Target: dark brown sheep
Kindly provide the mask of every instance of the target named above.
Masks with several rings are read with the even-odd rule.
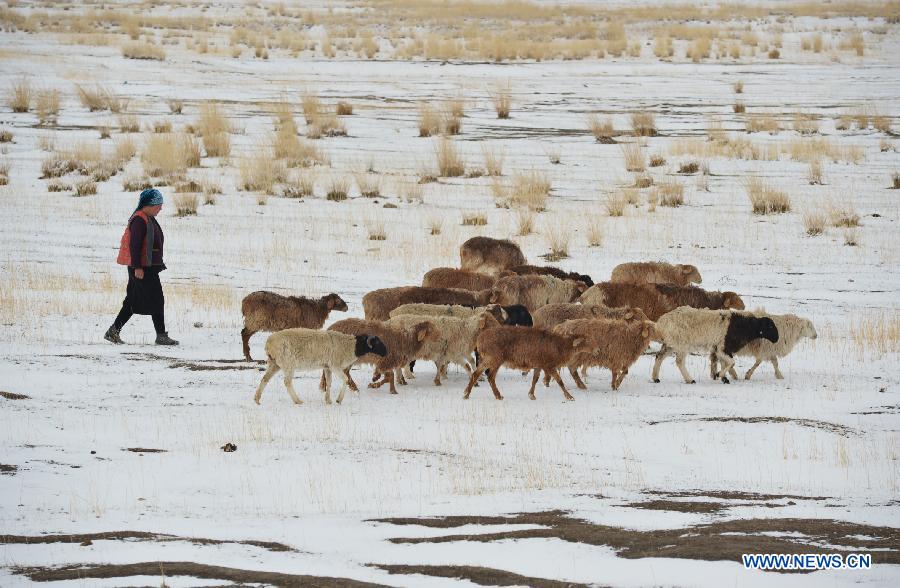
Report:
[[[503,270],[516,266],[525,265],[527,261],[518,245],[510,241],[478,236],[471,238],[464,242],[460,248],[461,269],[498,275]]]
[[[664,262],[631,262],[620,264],[613,269],[610,281],[617,282],[675,284],[681,286],[686,286],[693,282],[702,283],[702,278],[696,266],[684,264],[671,264]]]
[[[370,292],[363,297],[362,302],[366,320],[387,321],[390,317],[390,311],[404,304],[415,303],[442,304],[472,306],[483,306],[490,303],[491,290],[484,290],[477,292],[451,288],[434,288],[414,286],[377,289]]]
[[[439,267],[429,271],[423,276],[422,287],[451,288],[478,291],[491,288],[496,281],[497,277],[486,274],[454,268],[444,267]]]
[[[648,320],[642,309],[626,307],[611,308],[601,305],[588,305],[577,303],[558,303],[545,305],[533,313],[533,323],[535,327],[548,329],[569,320],[578,319],[610,319],[631,321],[632,320]]]
[[[745,305],[739,295],[733,292],[708,291],[696,286],[677,286],[673,284],[654,284],[656,290],[670,300],[675,307],[684,306],[701,309],[720,310],[745,310]]]
[[[519,370],[535,370],[528,398],[535,399],[535,387],[541,371],[545,371],[553,377],[560,387],[566,400],[574,400],[567,390],[559,375],[558,369],[569,364],[573,356],[577,353],[589,350],[589,344],[584,338],[560,335],[542,329],[511,326],[501,326],[481,331],[476,342],[476,349],[480,355],[479,365],[472,374],[463,397],[468,400],[473,387],[483,373],[487,371],[488,380],[496,399],[501,401],[503,397],[497,387],[495,380],[498,369],[503,366]]]
[[[434,324],[426,320],[416,323],[407,330],[392,328],[379,321],[372,321],[352,318],[338,321],[329,326],[328,330],[354,335],[365,334],[378,337],[387,349],[387,353],[384,357],[371,354],[361,356],[358,363],[369,363],[375,366],[375,376],[384,375],[384,380],[379,383],[370,383],[369,388],[378,388],[388,382],[391,394],[397,394],[394,379],[394,370],[403,367],[413,360],[424,343],[437,340],[440,335]],[[359,388],[349,376],[349,368],[346,372],[351,389],[355,391]],[[319,386],[324,388],[324,374]]]
[[[573,272],[567,272],[561,269],[549,266],[521,265],[509,268],[509,271],[518,275],[550,275],[559,279],[580,281],[585,283],[589,287],[595,285],[590,276]]]
[[[602,282],[590,288],[582,294],[579,300],[582,304],[597,304],[612,307],[629,307],[641,309],[648,319],[655,322],[659,317],[677,307],[671,300],[659,292],[651,285],[646,284],[624,283]]]
[[[253,334],[263,331],[272,332],[293,328],[319,329],[323,326],[331,311],[348,311],[347,304],[341,297],[333,293],[324,296],[317,300],[294,296],[283,296],[269,291],[257,291],[248,295],[243,299],[241,307],[244,321],[244,327],[241,332],[243,351],[246,360],[251,361],[249,341]]]

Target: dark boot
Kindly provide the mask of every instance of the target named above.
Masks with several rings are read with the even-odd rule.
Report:
[[[122,344],[124,343],[120,337],[120,330],[113,325],[109,327],[104,336],[104,339],[112,343],[117,344]]]
[[[155,342],[158,345],[168,345],[172,346],[179,345],[179,342],[169,337],[167,332],[163,332],[157,334]]]

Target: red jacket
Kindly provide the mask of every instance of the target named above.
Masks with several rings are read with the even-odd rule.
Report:
[[[163,265],[163,233],[159,224],[154,218],[148,216],[142,211],[136,211],[130,219],[121,239],[117,263],[135,268],[144,268]]]

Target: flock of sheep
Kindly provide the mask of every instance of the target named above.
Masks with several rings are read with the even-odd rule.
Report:
[[[797,316],[747,312],[741,297],[733,292],[707,291],[691,284],[703,282],[696,266],[649,262],[623,263],[613,270],[610,281],[595,284],[589,276],[546,266],[529,265],[515,242],[475,236],[460,246],[461,268],[434,268],[425,274],[422,285],[377,289],[362,297],[365,319],[347,318],[321,330],[331,311],[348,311],[345,300],[333,293],[316,300],[261,291],[250,294],[242,300],[244,357],[250,361],[249,338],[258,331],[274,332],[264,345],[269,364],[254,397],[257,404],[268,381],[280,370],[293,403],[302,404],[292,385],[294,371],[322,370],[320,385],[329,404],[332,377],[339,377],[343,383],[336,402],[341,403],[347,388],[358,389],[349,372],[354,364],[373,364],[372,389],[387,384],[392,394],[413,375],[415,360],[432,361],[437,366],[433,384],[440,386],[449,364],[463,365],[470,377],[463,397],[467,398],[484,373],[497,399],[503,399],[494,379],[500,366],[532,373],[530,399],[542,373],[547,386],[552,377],[568,400],[573,400],[558,371],[565,366],[579,389],[587,388],[581,377],[589,367],[604,367],[612,372],[611,389],[617,390],[629,369],[654,341],[661,344],[652,371],[652,380],[658,383],[660,365],[672,353],[686,383],[695,383],[683,362],[689,353],[710,354],[710,376],[725,383],[736,377],[734,355],[754,356],[756,362],[744,376],[748,380],[763,361],[771,361],[777,378],[784,378],[777,363],[804,337],[817,338],[811,321]]]

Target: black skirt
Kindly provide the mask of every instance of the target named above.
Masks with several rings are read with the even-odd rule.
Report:
[[[149,315],[162,313],[164,306],[164,297],[159,276],[162,267],[155,266],[144,270],[144,279],[137,279],[134,275],[134,269],[129,267],[128,272],[129,276],[126,293],[126,302],[134,314]]]

